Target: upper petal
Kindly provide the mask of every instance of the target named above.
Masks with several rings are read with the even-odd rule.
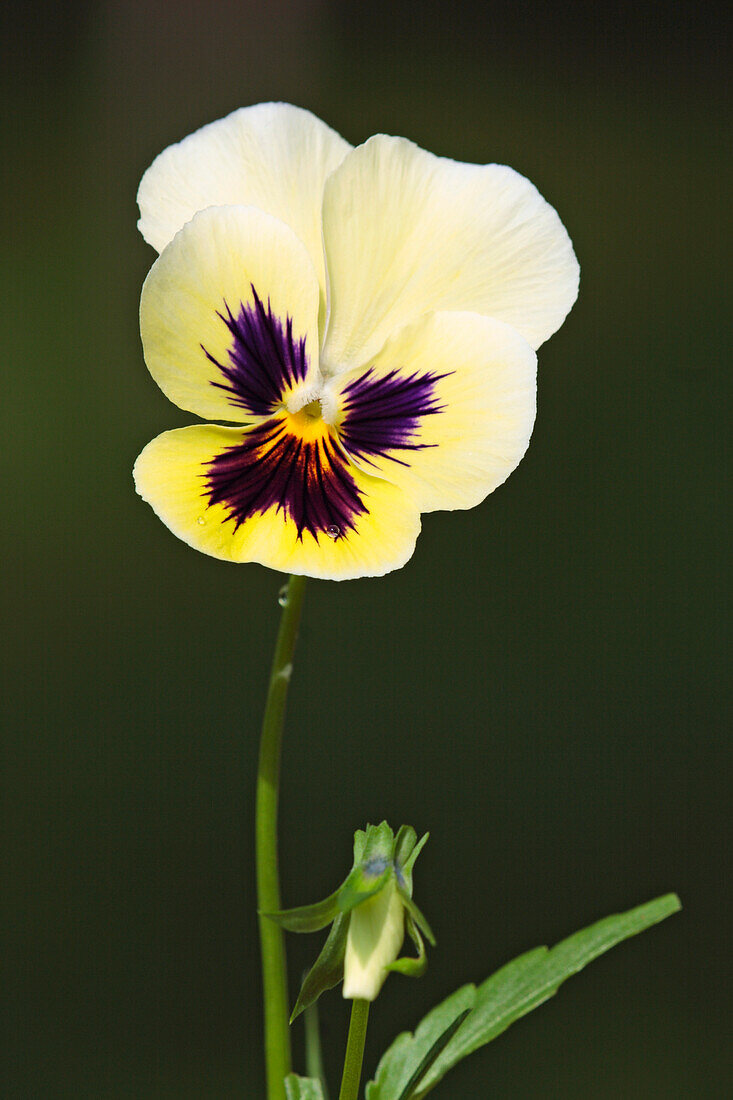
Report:
[[[362,368],[332,380],[338,436],[349,456],[365,470],[398,485],[418,510],[473,508],[508,477],[525,454],[534,423],[536,402],[536,355],[524,338],[503,322],[474,313],[438,312],[402,329],[389,340],[366,371]]]
[[[298,388],[306,392],[318,376],[318,281],[308,253],[296,235],[282,222],[253,207],[214,207],[198,213],[174,238],[153,265],[143,287],[140,312],[143,347],[148,368],[161,389],[176,404],[205,418],[245,421],[255,416],[267,416]]]
[[[321,282],[325,286],[321,226],[323,188],[325,180],[352,147],[333,130],[308,111],[283,103],[265,103],[241,109],[204,127],[163,151],[145,172],[137,194],[140,211],[139,229],[146,240],[160,252],[180,229],[198,210],[217,205],[254,205],[287,223],[307,246]]]
[[[558,329],[577,296],[579,268],[569,238],[556,212],[529,181],[506,166],[464,164],[432,155],[405,139],[377,135],[350,153],[327,180],[324,195],[323,224],[329,283],[329,320],[321,361],[331,373],[368,363],[393,331],[431,310],[463,310],[490,315],[511,325],[535,348]]]

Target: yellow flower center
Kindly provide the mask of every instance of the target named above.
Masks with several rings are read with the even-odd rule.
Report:
[[[322,409],[320,401],[316,399],[306,405],[295,413],[290,412],[286,410],[285,415],[286,429],[304,442],[316,442],[329,435],[329,426],[322,417]]]

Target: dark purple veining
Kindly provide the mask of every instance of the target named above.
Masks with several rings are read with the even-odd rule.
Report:
[[[221,503],[226,507],[236,529],[248,519],[275,507],[296,525],[299,541],[307,531],[317,542],[321,534],[333,539],[346,536],[356,529],[356,518],[367,511],[346,460],[336,442],[327,433],[315,440],[305,441],[287,430],[285,417],[270,419],[245,433],[242,443],[228,449],[209,462],[205,476],[210,504]]]
[[[353,457],[369,462],[375,457],[388,458],[402,465],[409,464],[392,452],[420,450],[436,444],[414,442],[422,418],[442,412],[444,407],[440,405],[434,391],[437,382],[449,375],[432,372],[405,374],[395,369],[380,377],[371,368],[343,389],[343,419],[339,427],[339,436],[347,452]]]
[[[286,390],[306,378],[308,366],[305,337],[294,338],[292,317],[286,317],[284,324],[271,310],[269,300],[266,308],[252,285],[254,301],[247,305],[241,304],[236,318],[228,305],[224,302],[224,312],[217,313],[230,332],[233,340],[228,352],[229,364],[221,363],[201,344],[203,350],[207,357],[222,373],[226,381],[213,381],[212,385],[227,392],[233,405],[255,416],[268,416],[278,407]]]
[[[202,344],[205,355],[220,371],[223,379],[210,383],[228,394],[232,405],[252,416],[267,418],[245,431],[239,444],[228,448],[207,463],[203,477],[209,504],[223,504],[236,531],[246,520],[274,509],[295,525],[299,541],[307,534],[317,541],[322,537],[345,538],[357,529],[358,519],[368,511],[356,482],[349,457],[376,465],[377,458],[387,458],[406,466],[406,453],[436,445],[417,441],[421,419],[444,411],[435,392],[437,383],[448,375],[431,372],[406,374],[395,369],[380,377],[372,368],[348,384],[342,392],[342,417],[337,433],[323,425],[323,434],[302,438],[289,416],[277,413],[286,391],[306,379],[308,368],[305,338],[295,338],[290,316],[281,321],[259,297],[253,285],[253,302],[240,305],[236,316],[225,301],[224,311],[218,314],[232,337],[227,363],[217,361]]]

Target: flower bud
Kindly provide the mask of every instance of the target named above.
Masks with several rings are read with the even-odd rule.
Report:
[[[332,925],[317,961],[305,977],[291,1017],[291,1022],[323,993],[343,980],[343,995],[346,999],[371,1001],[376,998],[389,972],[393,971],[416,978],[424,972],[427,960],[423,936],[434,946],[435,941],[429,925],[412,898],[414,864],[428,837],[427,833],[418,841],[414,828],[402,825],[396,834],[384,820],[379,826],[367,825],[366,831],[357,830],[354,837],[354,860],[351,872],[336,891],[321,901],[311,905],[265,914],[282,927],[294,932],[315,932]],[[418,954],[398,958],[406,933]]]
[[[347,999],[363,999],[371,1002],[376,998],[387,976],[388,968],[397,958],[403,942],[405,921],[404,906],[394,878],[390,878],[381,891],[356,907],[351,913],[345,950],[343,996]]]

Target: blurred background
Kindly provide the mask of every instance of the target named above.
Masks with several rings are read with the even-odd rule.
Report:
[[[461,160],[506,162],[531,178],[563,217],[582,265],[581,297],[561,332],[540,350],[539,415],[530,452],[510,480],[475,511],[427,515],[413,561],[384,579],[310,584],[291,694],[283,777],[282,862],[284,903],[296,905],[325,896],[349,870],[352,830],[383,818],[432,832],[417,872],[417,896],[440,940],[422,982],[391,978],[372,1014],[366,1059],[368,1077],[385,1045],[461,982],[481,979],[517,953],[673,888],[685,912],[595,963],[544,1006],[444,1080],[435,1097],[584,1098],[730,1096],[731,761],[724,412],[730,391],[727,71],[726,30],[699,4],[386,3],[382,0],[240,0],[6,3],[2,7],[2,268],[4,592],[3,733],[3,1096],[15,1098],[261,1098],[259,976],[251,847],[256,744],[283,578],[256,565],[235,568],[197,554],[173,537],[134,494],[130,471],[139,449],[159,431],[191,421],[163,398],[144,368],[137,326],[138,291],[155,254],[136,233],[135,191],[142,172],[163,147],[240,105],[281,98],[311,109],[356,144],[377,130],[406,135],[435,152]],[[348,1013],[335,992],[320,1002],[333,1093],[341,1061]],[[290,938],[291,988],[321,946],[318,937]]]

